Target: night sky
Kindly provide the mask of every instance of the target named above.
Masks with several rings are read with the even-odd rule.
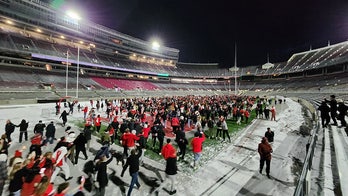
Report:
[[[224,67],[230,67],[234,65],[234,47],[236,42],[238,54],[238,66],[260,65],[266,63],[268,53],[271,62],[278,62],[285,61],[294,53],[325,46],[329,43],[333,44],[347,40],[348,36],[348,0],[242,0],[238,1],[230,0],[124,0],[71,0],[64,2],[75,4],[75,8],[86,18],[92,21],[132,36],[145,40],[149,40],[155,37],[160,38],[162,45],[180,49],[180,62],[218,63]]]

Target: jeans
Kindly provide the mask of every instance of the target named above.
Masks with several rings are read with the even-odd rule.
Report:
[[[53,137],[49,137],[48,136],[47,141],[49,144],[53,144],[54,137],[53,139]]]
[[[138,172],[134,172],[136,173],[132,173],[131,176],[132,177],[129,189],[127,195],[128,196],[130,196],[133,188],[135,183],[139,189],[140,187],[140,185],[138,181]]]

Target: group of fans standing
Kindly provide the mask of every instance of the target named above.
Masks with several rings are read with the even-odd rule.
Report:
[[[46,126],[41,120],[34,126],[34,136],[30,137],[31,144],[27,157],[22,156],[26,148],[18,149],[8,162],[8,148],[12,142],[11,135],[16,127],[20,127],[20,135],[19,140],[21,144],[23,135],[25,140],[28,141],[28,123],[24,118],[19,125],[14,125],[9,119],[6,124],[5,131],[0,140],[0,168],[10,167],[0,171],[0,186],[1,192],[7,179],[9,181],[9,192],[13,195],[31,196],[46,195],[65,195],[69,189],[69,182],[72,178],[70,171],[69,160],[74,166],[78,163],[80,151],[84,154],[85,160],[89,160],[86,152],[90,150],[90,143],[94,131],[99,133],[102,146],[97,152],[94,159],[86,162],[83,172],[86,174],[79,178],[80,184],[77,188],[75,195],[83,195],[83,188],[90,192],[94,186],[98,195],[105,195],[105,188],[108,184],[107,165],[112,161],[113,157],[122,162],[123,168],[121,178],[128,167],[132,181],[127,195],[131,195],[134,183],[139,189],[138,175],[139,167],[143,162],[142,158],[145,151],[149,149],[161,154],[166,161],[166,176],[172,183],[170,194],[175,194],[174,182],[177,169],[176,160],[185,160],[186,149],[189,142],[185,134],[185,130],[196,129],[194,137],[190,142],[194,157],[191,166],[196,169],[202,154],[202,145],[206,137],[225,140],[225,135],[231,142],[226,121],[229,116],[239,124],[243,122],[247,123],[256,98],[247,96],[187,96],[183,97],[141,98],[118,100],[100,100],[95,105],[91,99],[90,108],[86,105],[82,107],[77,101],[69,105],[69,112],[63,111],[60,115],[63,121],[62,126],[66,126],[68,114],[73,114],[74,105],[77,105],[78,112],[82,111],[85,124],[84,129],[77,136],[70,126],[65,128],[65,135],[58,140],[53,151],[42,152],[42,147],[55,143],[55,133],[56,129],[53,121]],[[123,153],[110,150],[110,146],[118,141],[123,147]],[[53,187],[56,177],[63,172],[63,178],[66,182]],[[170,137],[174,137],[179,150],[167,146],[172,144]],[[257,111],[262,111],[263,105],[257,103]],[[56,104],[57,116],[60,112],[60,104]],[[102,122],[108,125],[106,129],[101,129]],[[167,142],[163,147],[164,139],[167,134]],[[152,139],[152,145],[148,142],[150,134]],[[105,103],[106,110],[104,114],[103,108]],[[217,131],[214,133],[215,126]],[[157,139],[159,144],[157,148]]]
[[[324,129],[328,126],[332,118],[333,123],[330,125],[334,126],[338,126],[337,120],[339,120],[341,123],[340,127],[347,127],[347,123],[346,122],[345,117],[347,114],[348,106],[344,104],[346,103],[341,99],[336,100],[336,96],[331,94],[330,99],[331,100],[324,99],[318,108],[319,112],[320,110],[321,124]],[[348,136],[348,131],[347,134]]]

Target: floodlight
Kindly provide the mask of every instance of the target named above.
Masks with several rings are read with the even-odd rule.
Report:
[[[79,41],[80,44],[84,44],[84,42],[83,41]]]
[[[61,35],[60,37],[61,39],[65,39],[65,36]]]
[[[38,28],[37,27],[36,32],[41,33],[42,31],[42,30]]]
[[[14,23],[10,20],[6,20],[6,23],[12,25]]]
[[[70,10],[66,12],[67,16],[68,16],[72,19],[77,20],[81,20],[81,17],[78,15],[79,14],[73,11]]]
[[[160,45],[157,41],[153,41],[152,44],[152,49],[157,50],[159,50],[160,46]]]

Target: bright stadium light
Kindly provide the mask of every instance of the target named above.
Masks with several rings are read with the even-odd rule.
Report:
[[[160,47],[160,45],[157,41],[153,41],[152,44],[152,49],[158,51]]]
[[[14,23],[10,20],[6,20],[6,23],[12,25]]]
[[[81,20],[81,18],[78,13],[74,12],[74,11],[69,10],[66,12],[67,16],[68,16],[72,19],[77,20]]]

